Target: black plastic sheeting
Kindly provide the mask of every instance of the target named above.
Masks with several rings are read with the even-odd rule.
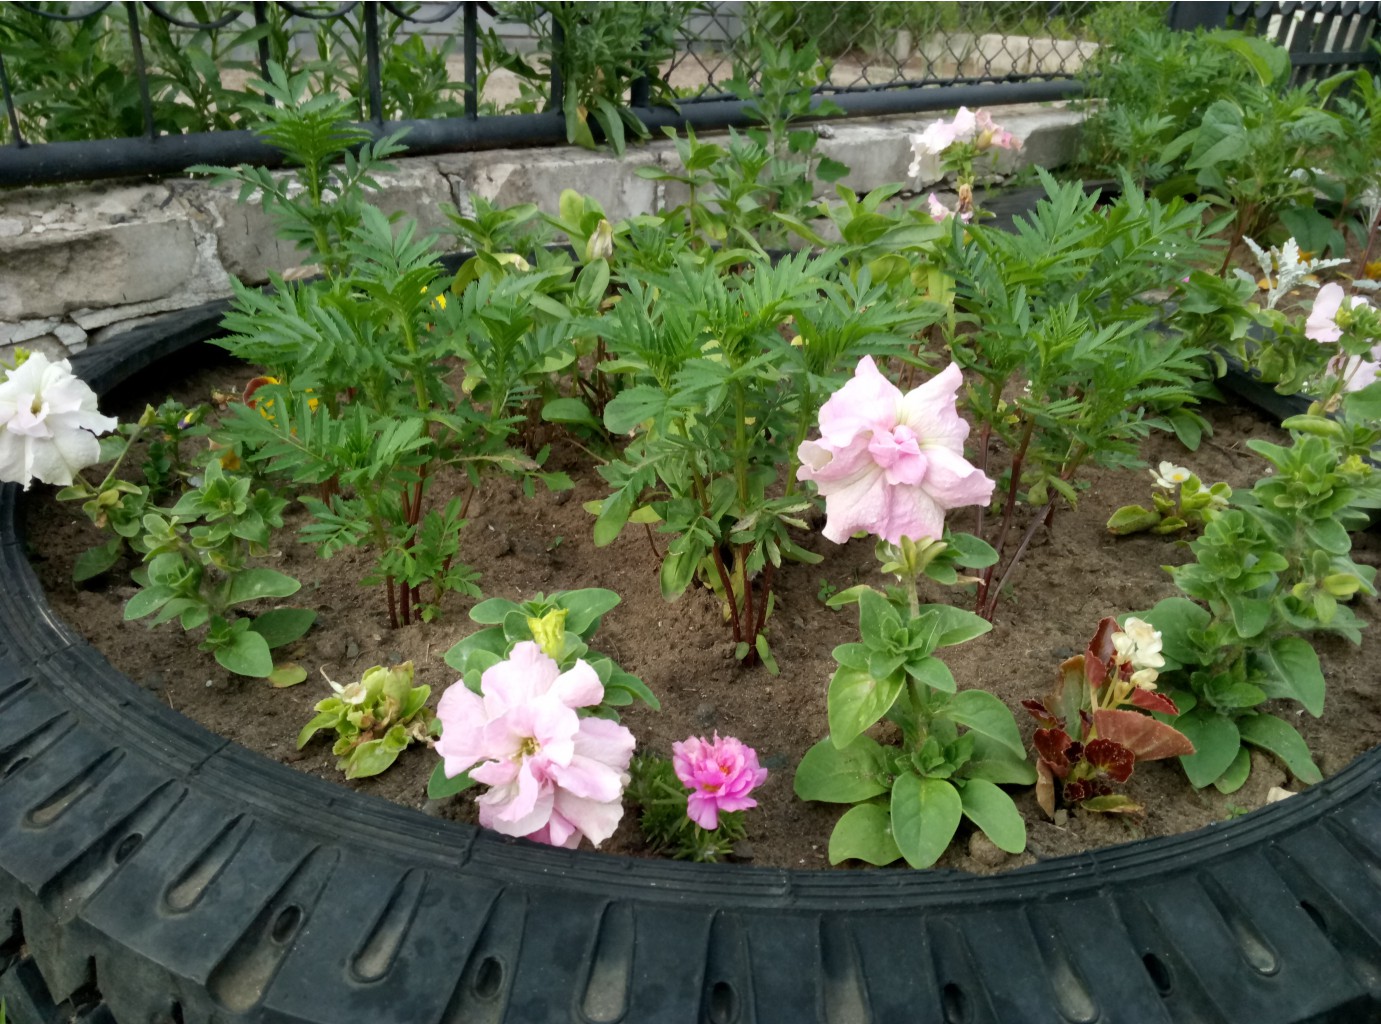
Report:
[[[92,1023],[297,1022],[317,1024],[705,1024],[923,1022],[991,1024],[1374,1022],[1381,1016],[1381,753],[1374,751],[1306,793],[1204,831],[1059,858],[995,877],[909,870],[789,871],[637,860],[535,846],[366,797],[259,757],[183,718],[117,672],[52,613],[27,562],[18,525],[19,488],[0,488],[0,995],[9,995],[12,1024],[71,1006]],[[78,368],[101,390],[214,331],[215,308],[178,314],[77,357]]]

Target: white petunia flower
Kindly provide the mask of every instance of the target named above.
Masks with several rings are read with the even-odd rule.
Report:
[[[1177,466],[1167,461],[1161,461],[1158,470],[1150,470],[1156,486],[1172,490],[1189,479],[1192,473],[1189,469]]]
[[[23,363],[8,372],[0,382],[0,481],[22,483],[27,491],[33,480],[64,486],[72,484],[74,473],[100,460],[100,447],[95,435],[116,429],[117,419],[99,414],[96,394],[72,373],[69,360],[51,362],[41,353],[31,353]]]

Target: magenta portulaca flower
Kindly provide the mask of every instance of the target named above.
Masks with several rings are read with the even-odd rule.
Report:
[[[472,693],[461,681],[450,686],[440,698],[437,712],[444,731],[436,746],[448,778],[469,770],[470,778],[491,788],[477,799],[480,824],[500,833],[573,849],[584,836],[597,846],[613,834],[622,815],[622,797],[636,740],[626,727],[606,719],[578,716],[576,709],[600,704],[604,689],[594,669],[581,659],[565,674],[537,643],[527,641],[516,644],[508,659],[488,669],[481,675],[481,694]]]
[[[720,738],[717,732],[712,742],[700,737],[691,737],[673,744],[673,766],[678,779],[692,791],[688,797],[687,815],[694,823],[707,830],[717,830],[719,813],[746,810],[758,805],[748,794],[766,781],[769,772],[759,766],[756,751],[733,737]]]
[[[41,352],[33,352],[19,365],[0,377],[0,481],[21,483],[27,491],[33,480],[64,486],[72,484],[75,473],[101,460],[97,435],[116,429],[117,419],[99,414],[96,394],[72,372],[69,360],[51,361]]]
[[[844,544],[855,532],[867,532],[896,545],[902,537],[939,539],[943,534],[945,513],[948,509],[990,502],[995,482],[964,459],[963,446],[970,427],[956,412],[956,393],[963,379],[955,363],[905,395],[880,372],[871,357],[863,357],[851,379],[824,404],[819,412],[820,440],[803,442],[797,452],[801,463],[797,478],[814,482],[826,502],[827,521],[822,534],[831,541]]]

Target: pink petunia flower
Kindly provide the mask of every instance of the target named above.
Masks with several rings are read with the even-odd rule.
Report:
[[[703,829],[712,830],[718,828],[718,813],[746,810],[758,804],[747,795],[766,780],[769,772],[759,766],[756,751],[733,737],[720,738],[716,732],[713,743],[696,736],[673,744],[673,765],[678,779],[692,791],[688,798],[688,817]]]
[[[970,427],[956,412],[956,394],[961,382],[961,372],[955,363],[905,395],[879,371],[871,357],[863,357],[852,378],[823,405],[819,415],[821,438],[800,444],[798,479],[813,481],[826,500],[827,521],[822,534],[840,544],[861,530],[895,544],[903,537],[940,539],[947,509],[989,502],[995,482],[964,459],[963,444]]]
[[[1326,343],[1338,342],[1343,330],[1336,324],[1336,318],[1345,297],[1343,289],[1339,284],[1330,282],[1319,289],[1305,327],[1305,336],[1316,341]],[[1349,304],[1350,308],[1367,305],[1365,298],[1358,296],[1353,296]]]
[[[581,718],[574,709],[600,704],[604,688],[593,668],[581,659],[566,673],[533,641],[516,644],[508,659],[487,669],[481,676],[481,694],[472,693],[461,681],[449,686],[437,705],[444,732],[436,745],[448,778],[469,770],[471,778],[491,788],[477,800],[480,824],[505,834],[573,849],[584,836],[597,846],[612,835],[622,815],[621,799],[635,742],[627,727],[596,717]]]
[[[1343,332],[1335,320],[1345,298],[1343,287],[1331,282],[1320,288],[1305,326],[1305,336],[1319,343],[1337,343]],[[1372,360],[1356,356],[1350,357],[1341,353],[1329,362],[1330,370],[1343,379],[1343,390],[1351,392],[1361,390],[1377,380],[1381,369],[1381,345],[1372,349]],[[1370,305],[1363,296],[1352,296],[1348,304],[1350,309]]]

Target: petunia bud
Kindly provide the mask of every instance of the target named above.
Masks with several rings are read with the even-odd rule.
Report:
[[[610,259],[614,253],[612,226],[607,219],[601,218],[595,230],[590,236],[587,242],[585,253],[586,262],[592,262],[597,259]]]
[[[535,641],[546,655],[554,660],[559,660],[564,646],[564,626],[568,611],[563,608],[556,608],[539,617],[529,617],[526,622]]]

